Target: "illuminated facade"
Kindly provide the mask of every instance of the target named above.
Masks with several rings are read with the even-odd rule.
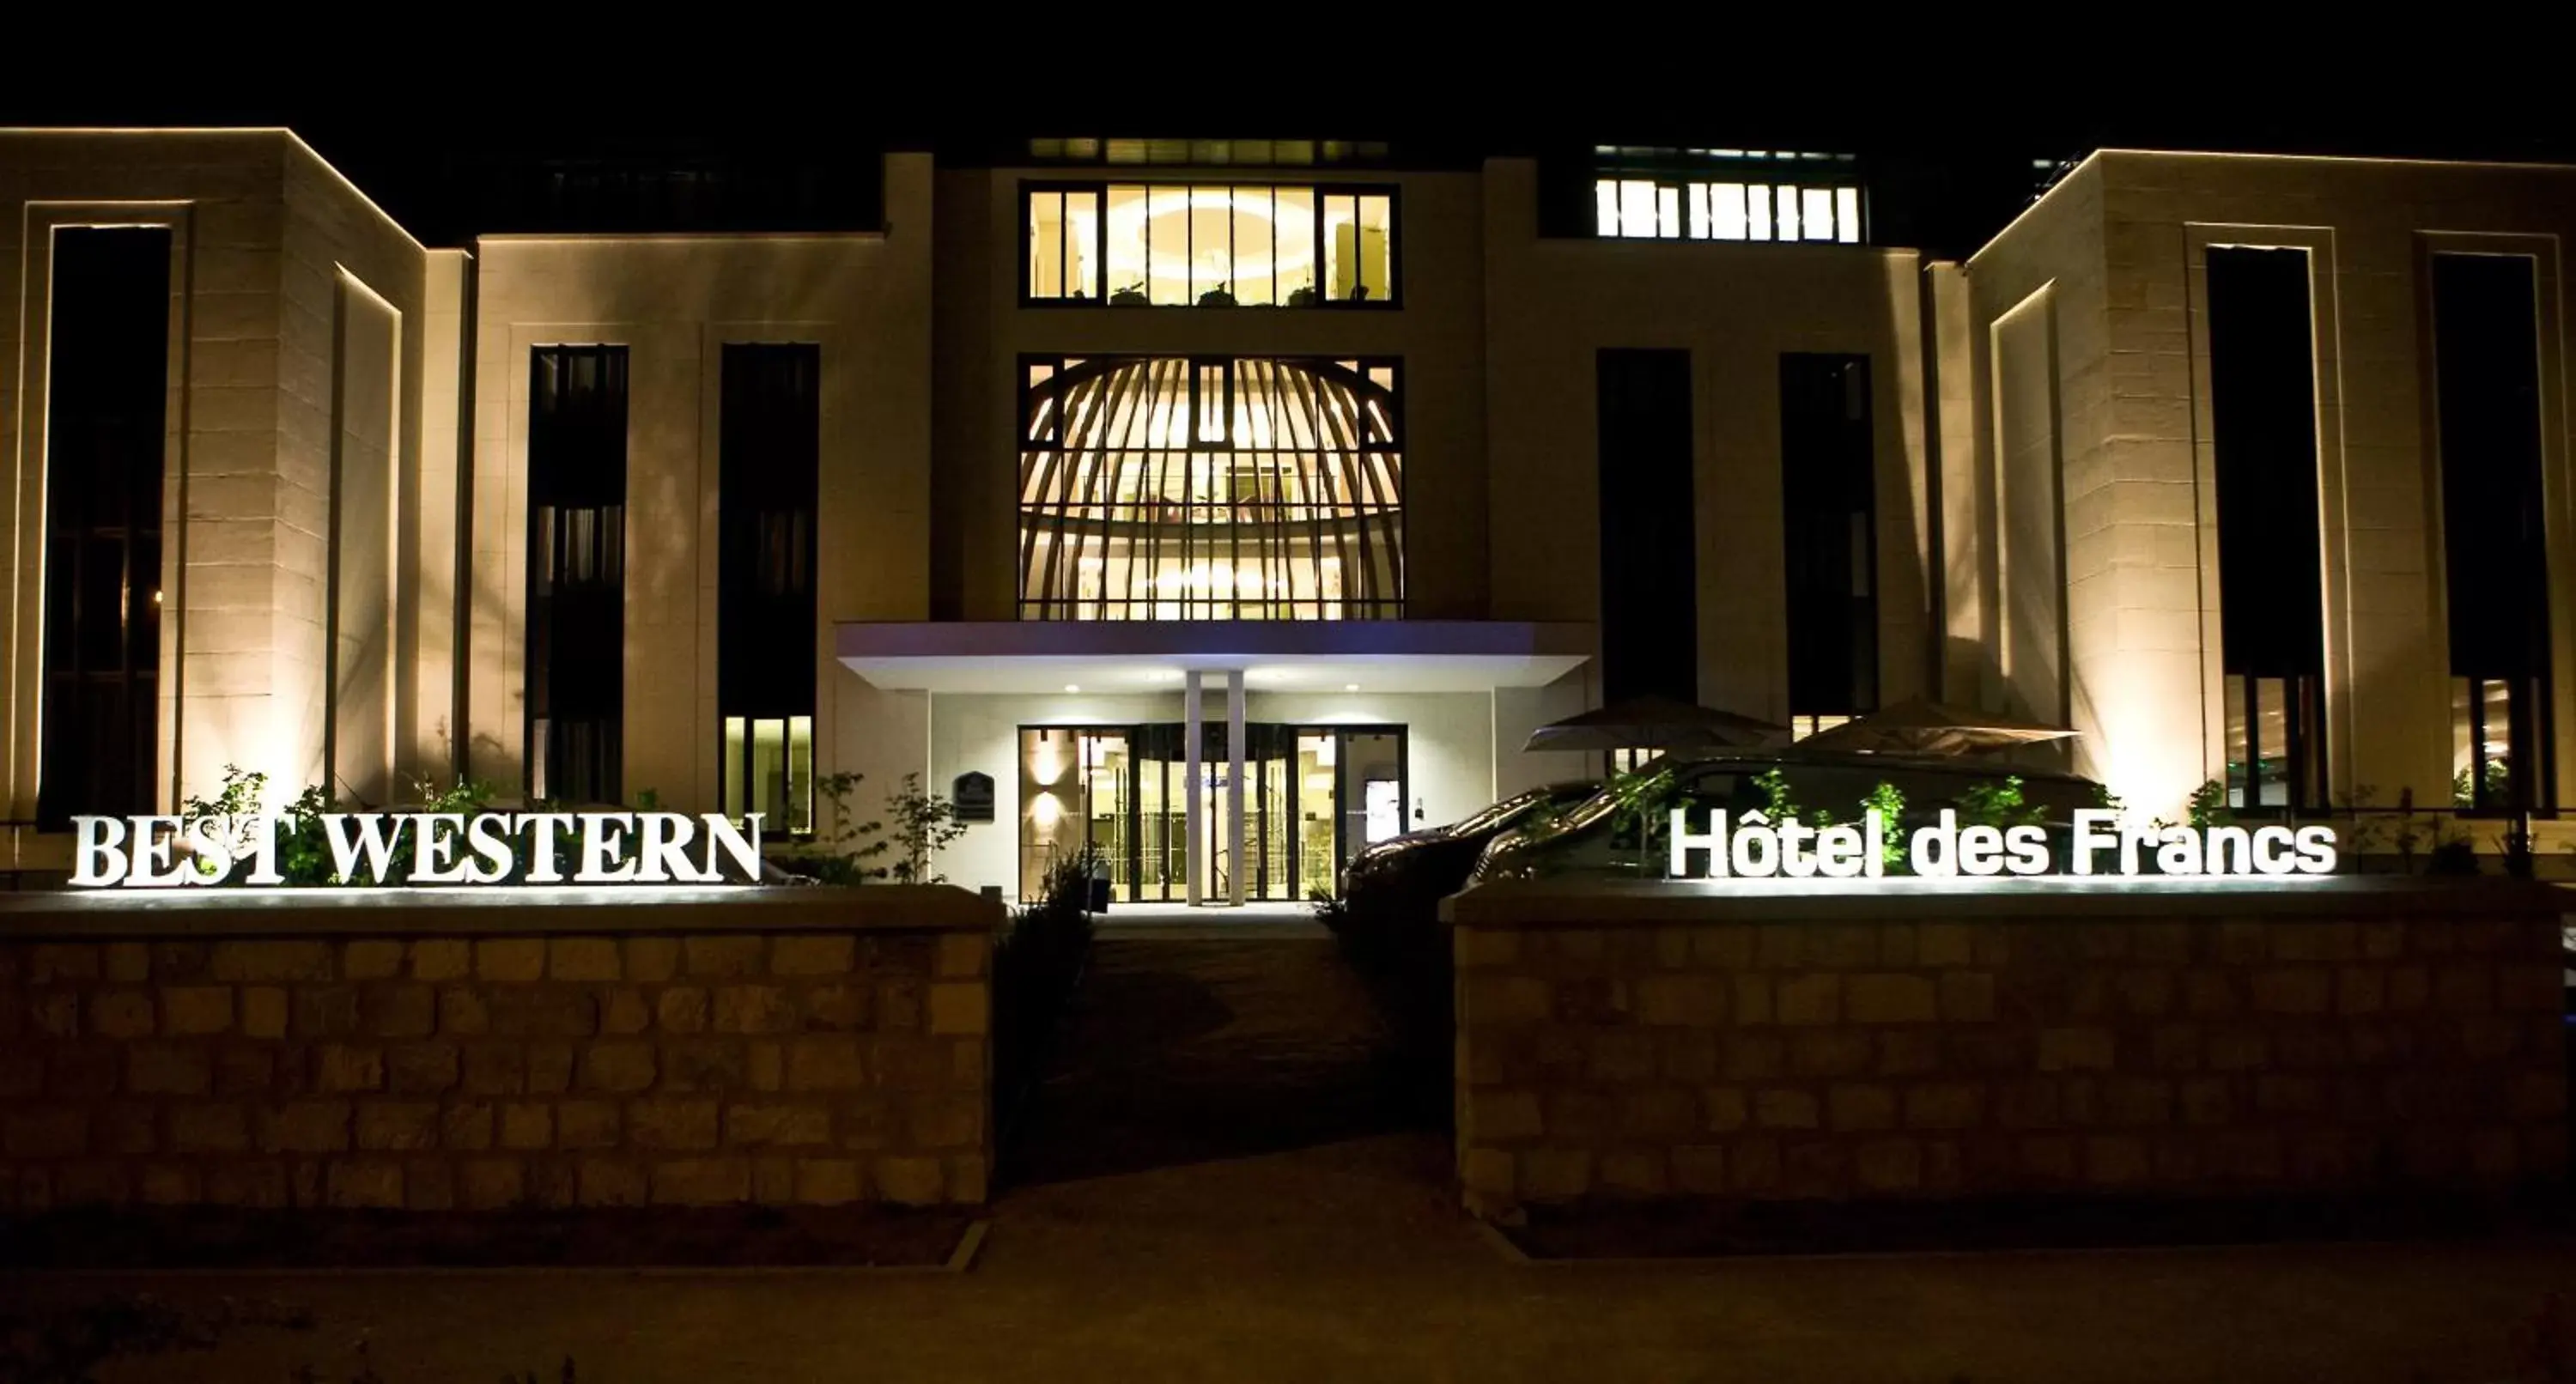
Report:
[[[2072,766],[2166,816],[2206,782],[2244,807],[2312,811],[2347,803],[2551,811],[2575,771],[2562,246],[2576,227],[2576,171],[2539,167],[2103,152],[2072,168],[1978,253],[1956,263],[1880,242],[1865,161],[1832,154],[1604,147],[1570,174],[1521,157],[1429,168],[1362,146],[1290,141],[1038,141],[1013,160],[888,155],[870,224],[772,233],[496,234],[426,248],[284,131],[0,131],[1,432],[13,476],[4,766],[22,858],[41,864],[71,813],[170,810],[236,764],[372,805],[461,773],[528,796],[764,816],[774,837],[814,826],[823,776],[861,772],[860,807],[903,777],[991,776],[996,807],[941,862],[952,880],[1017,893],[1071,850],[1096,845],[1122,898],[1205,902],[1304,898],[1366,840],[1459,817],[1520,786],[1601,772],[1597,758],[1520,752],[1530,728],[1615,698],[1659,692],[1811,729],[1917,693],[2077,726]]]

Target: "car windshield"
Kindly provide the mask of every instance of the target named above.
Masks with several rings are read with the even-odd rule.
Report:
[[[1492,830],[1508,823],[1529,809],[1542,803],[1578,800],[1591,795],[1593,784],[1558,784],[1525,791],[1488,806],[1444,829],[1445,834],[1454,837],[1464,837]]]

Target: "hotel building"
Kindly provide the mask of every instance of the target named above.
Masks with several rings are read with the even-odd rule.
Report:
[[[986,775],[995,808],[939,860],[951,881],[1015,896],[1085,839],[1106,852],[1119,899],[1218,903],[1307,897],[1360,845],[1601,764],[1520,749],[1532,727],[1633,694],[1673,695],[1807,730],[1914,695],[2074,726],[2070,765],[2166,816],[2212,779],[2243,806],[2312,813],[2351,803],[2552,814],[2570,772],[2571,542],[2562,241],[2576,230],[2576,168],[2102,150],[2059,172],[2021,215],[1963,261],[1880,242],[1866,161],[1804,152],[1623,148],[1424,166],[1378,146],[1308,141],[1037,140],[995,159],[892,153],[846,173],[883,184],[862,224],[477,236],[424,246],[289,131],[0,130],[0,449],[9,479],[0,759],[22,862],[62,858],[72,815],[171,812],[237,765],[373,806],[463,774],[528,798],[761,814],[773,839],[812,831],[839,773],[864,816],[908,774],[937,791]]]

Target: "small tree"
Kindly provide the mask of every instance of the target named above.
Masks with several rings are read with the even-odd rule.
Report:
[[[967,826],[955,819],[953,804],[943,795],[925,791],[917,774],[906,774],[902,787],[888,797],[887,810],[893,825],[893,841],[898,857],[890,868],[891,877],[898,883],[945,883],[945,876],[930,871],[932,857],[964,835]]]
[[[1659,830],[1665,829],[1664,811],[1676,792],[1672,770],[1659,764],[1651,769],[1641,768],[1614,773],[1605,786],[1616,802],[1612,823],[1614,838],[1633,826],[1637,833],[1640,876],[1649,875]]]
[[[891,848],[881,837],[883,822],[876,820],[860,821],[849,800],[864,776],[854,771],[826,775],[816,781],[816,788],[829,805],[824,817],[828,824],[809,845],[788,859],[823,885],[854,885],[886,875],[886,868],[868,863]]]

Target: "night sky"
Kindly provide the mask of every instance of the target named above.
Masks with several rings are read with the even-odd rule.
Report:
[[[2408,73],[2296,49],[2232,63],[2091,63],[2109,39],[2071,36],[2054,56],[2021,60],[1912,52],[1843,57],[1811,40],[1623,82],[1557,80],[1532,69],[1465,81],[1452,64],[1438,80],[1299,83],[1257,70],[1183,73],[1216,97],[1134,79],[1031,84],[991,73],[858,72],[752,81],[718,59],[673,83],[680,95],[643,96],[676,69],[662,63],[636,79],[597,64],[459,80],[431,65],[386,80],[168,81],[46,70],[0,88],[0,124],[290,125],[427,244],[460,244],[479,232],[576,229],[530,209],[550,175],[574,169],[722,168],[806,187],[807,228],[871,216],[873,176],[846,176],[882,149],[934,149],[951,162],[994,162],[1031,135],[1255,136],[1386,140],[1396,167],[1470,167],[1487,154],[1543,154],[1601,143],[1854,151],[1868,162],[1875,240],[1957,257],[1973,251],[2031,200],[2048,163],[2106,146],[2576,163],[2576,107],[2562,98],[2563,80],[2523,69],[2500,44],[2466,66],[2411,47]]]

